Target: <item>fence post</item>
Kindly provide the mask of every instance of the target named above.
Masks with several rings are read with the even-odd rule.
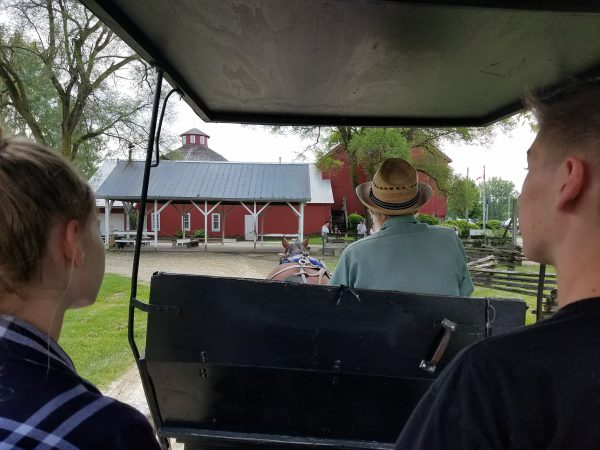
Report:
[[[517,238],[518,230],[517,232],[518,226],[517,227],[518,215],[518,198],[511,198],[511,204],[512,214],[511,218],[512,234],[512,245],[515,246],[517,245]]]

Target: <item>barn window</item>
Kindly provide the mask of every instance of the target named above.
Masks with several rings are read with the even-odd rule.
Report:
[[[200,136],[200,141],[198,142],[202,145],[206,144],[205,143],[205,138],[204,136]]]
[[[212,231],[216,232],[220,231],[220,224],[221,220],[220,215],[219,213],[213,213],[212,216],[211,225],[212,223]]]
[[[182,229],[186,231],[190,231],[191,229],[190,225],[191,223],[191,215],[190,213],[186,213],[182,215]]]
[[[152,231],[159,231],[160,229],[160,214],[156,213],[152,213],[151,215],[152,221]]]
[[[190,142],[191,144],[195,144],[196,142],[196,137],[195,135],[191,135],[190,138]]]
[[[186,136],[182,136],[182,145],[185,145],[186,143]]]

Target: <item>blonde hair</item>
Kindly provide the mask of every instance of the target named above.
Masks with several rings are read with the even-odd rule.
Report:
[[[24,284],[39,276],[41,263],[46,253],[49,230],[56,222],[75,219],[86,226],[92,218],[95,207],[94,194],[89,186],[65,158],[41,145],[23,138],[13,137],[3,137],[0,128],[0,290],[12,291],[20,284]]]
[[[596,162],[600,161],[600,79],[593,79],[577,83],[549,97],[542,99],[531,94],[526,95],[525,105],[536,117],[541,135],[549,139],[553,150],[547,153],[556,161],[566,156],[574,154],[584,154],[589,156],[591,160]]]

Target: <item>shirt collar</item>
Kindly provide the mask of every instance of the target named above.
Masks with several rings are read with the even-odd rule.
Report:
[[[380,229],[383,230],[392,227],[397,226],[401,226],[405,224],[416,224],[417,220],[415,216],[410,214],[408,215],[393,216],[387,219]]]
[[[70,358],[58,344],[54,340],[37,328],[29,323],[9,315],[0,314],[0,341],[9,341],[28,348],[38,353],[45,358],[50,358],[59,362],[75,372],[75,368]]]

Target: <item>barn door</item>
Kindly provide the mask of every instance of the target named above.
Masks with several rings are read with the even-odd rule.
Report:
[[[251,215],[245,215],[244,223],[245,235],[245,240],[249,240],[250,241],[254,240],[254,217]]]

